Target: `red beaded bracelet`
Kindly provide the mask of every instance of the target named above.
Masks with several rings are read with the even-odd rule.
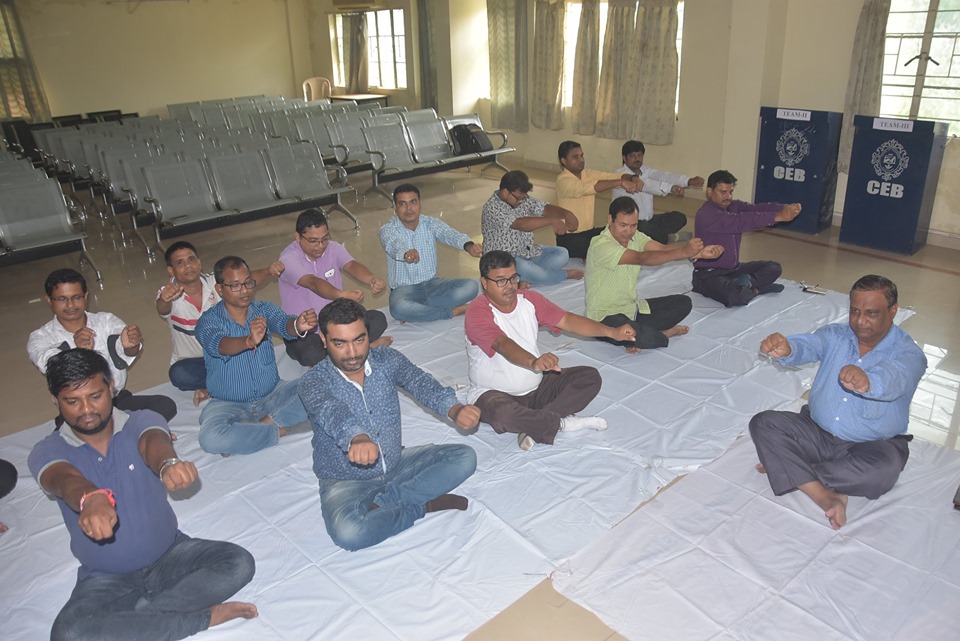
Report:
[[[101,494],[105,495],[109,501],[112,507],[116,507],[116,502],[113,491],[111,489],[101,488],[85,493],[80,500],[80,511],[82,512],[84,505],[86,499],[92,495]]]

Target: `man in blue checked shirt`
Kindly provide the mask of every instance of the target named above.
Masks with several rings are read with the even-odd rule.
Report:
[[[199,443],[206,452],[226,454],[248,454],[272,446],[294,426],[306,421],[306,413],[297,394],[297,381],[280,381],[270,332],[289,340],[304,336],[316,326],[316,312],[309,308],[298,316],[286,315],[276,304],[254,300],[256,283],[245,260],[234,255],[219,259],[214,268],[215,288],[222,300],[202,314],[196,325],[195,335],[203,349],[207,376],[207,390],[212,398],[203,410],[200,419]]]
[[[845,524],[848,494],[876,499],[893,487],[908,459],[908,443],[913,437],[907,433],[910,403],[926,367],[926,357],[911,337],[893,323],[898,310],[896,285],[887,278],[870,274],[856,281],[850,293],[849,324],[830,324],[811,334],[786,336],[776,333],[765,338],[759,349],[786,366],[821,361],[807,404],[800,413],[767,411],[754,415],[749,427],[760,461],[757,471],[767,474],[772,489],[778,496],[799,488],[821,508],[834,530]]]
[[[322,514],[329,535],[338,546],[353,551],[372,546],[404,530],[427,513],[445,510],[465,510],[468,504],[466,497],[448,493],[473,474],[477,461],[475,451],[464,443],[403,447],[400,404],[397,388],[401,387],[421,405],[454,421],[459,428],[468,429],[478,426],[480,411],[476,406],[459,404],[452,388],[443,386],[397,351],[387,346],[370,348],[365,308],[353,300],[340,297],[325,307],[319,314],[319,329],[329,355],[301,378],[298,391],[313,425],[313,469],[318,478]]]
[[[396,216],[380,228],[380,238],[387,255],[388,278],[391,289],[389,303],[391,315],[398,321],[425,322],[446,319],[466,313],[466,304],[478,296],[479,290],[477,280],[441,278],[437,276],[437,256],[436,243],[440,242],[465,251],[477,259],[483,254],[483,247],[436,217],[421,216],[420,190],[413,184],[401,184],[394,190],[393,199]]]

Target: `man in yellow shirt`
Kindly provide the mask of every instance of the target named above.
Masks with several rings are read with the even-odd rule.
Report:
[[[582,147],[578,142],[567,140],[560,144],[558,150],[558,158],[563,169],[556,180],[556,188],[558,199],[558,206],[570,210],[578,218],[580,231],[555,237],[557,245],[567,249],[570,257],[585,259],[592,239],[602,231],[605,227],[595,227],[595,197],[597,193],[620,187],[628,193],[640,192],[644,184],[640,177],[631,173],[623,174],[596,171],[585,168],[585,158]]]

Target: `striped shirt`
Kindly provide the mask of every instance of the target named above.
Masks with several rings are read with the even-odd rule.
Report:
[[[292,341],[298,337],[286,333],[286,322],[295,316],[285,314],[279,307],[270,302],[254,300],[250,303],[245,324],[240,326],[229,314],[222,301],[203,313],[196,325],[196,337],[203,349],[207,376],[207,390],[213,398],[236,402],[255,402],[271,393],[280,380],[270,337],[270,331]],[[226,337],[245,337],[250,335],[250,320],[260,315],[266,319],[269,331],[255,350],[247,349],[235,355],[225,355],[220,352],[220,340]]]
[[[192,299],[185,293],[171,302],[171,312],[166,315],[160,314],[168,323],[171,329],[172,347],[171,364],[186,358],[198,358],[203,356],[203,350],[195,337],[195,330],[196,324],[202,313],[220,301],[220,296],[216,291],[214,286],[215,282],[212,274],[201,274],[202,294],[199,302]],[[157,298],[161,295],[163,288],[158,289]]]
[[[420,216],[416,230],[407,229],[398,218],[394,217],[380,228],[380,239],[387,255],[387,270],[390,289],[418,284],[434,278],[437,274],[437,257],[436,242],[440,242],[462,250],[467,243],[471,242],[470,237],[454,229],[438,218],[427,216]],[[419,255],[419,261],[415,263],[404,262],[403,255],[411,249],[416,249]]]
[[[584,282],[586,297],[586,316],[598,322],[611,315],[622,314],[633,320],[638,312],[642,314],[650,314],[650,308],[647,301],[638,297],[637,284],[641,269],[641,265],[622,265],[618,263],[627,249],[642,252],[650,237],[638,231],[625,247],[617,241],[606,226],[599,235],[592,239],[587,256]]]

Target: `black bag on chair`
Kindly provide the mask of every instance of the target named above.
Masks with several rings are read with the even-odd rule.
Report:
[[[482,128],[472,124],[455,125],[450,131],[455,153],[459,155],[489,151],[493,150],[493,146],[489,138]]]

